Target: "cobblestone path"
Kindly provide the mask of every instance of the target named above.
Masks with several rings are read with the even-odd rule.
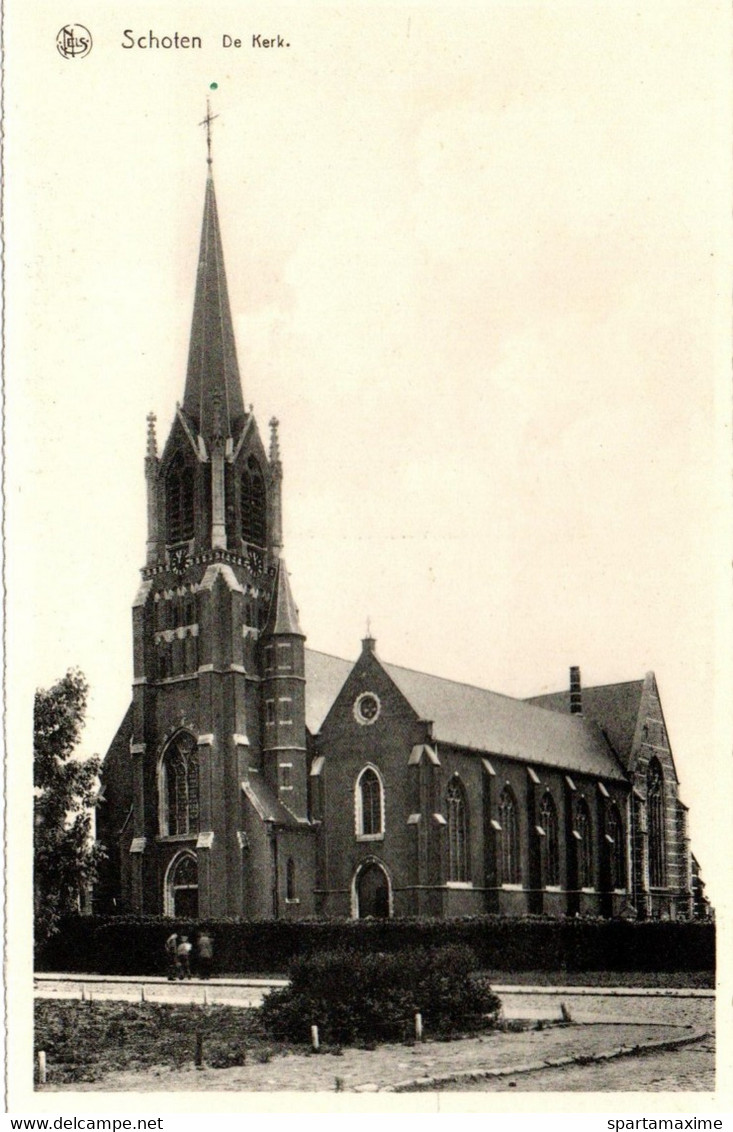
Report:
[[[513,1079],[500,1079],[444,1086],[444,1091],[457,1092],[663,1092],[686,1091],[713,1093],[715,1088],[714,1042],[711,1038],[676,1050],[620,1058],[609,1062],[583,1066],[573,1066],[520,1075]]]

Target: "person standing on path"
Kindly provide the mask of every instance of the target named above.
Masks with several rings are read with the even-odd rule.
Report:
[[[212,938],[204,928],[198,933],[196,950],[197,968],[198,975],[203,979],[209,979],[213,963],[213,942]]]
[[[176,950],[177,964],[177,971],[179,980],[190,979],[191,975],[190,958],[192,947],[187,935],[182,934]]]
[[[166,963],[166,973],[169,981],[174,981],[177,974],[177,959],[178,937],[177,932],[173,931],[166,941],[165,945]]]

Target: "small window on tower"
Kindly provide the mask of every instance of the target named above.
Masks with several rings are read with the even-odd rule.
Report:
[[[198,653],[197,638],[191,634],[185,641],[185,672],[195,672],[198,667]]]
[[[280,711],[280,722],[283,724],[292,724],[292,699],[288,697],[282,697],[279,699]]]
[[[173,675],[172,647],[170,642],[163,641],[160,646],[158,657],[158,670],[160,679],[167,679]]]
[[[293,790],[292,775],[292,763],[280,763],[280,788],[283,790]]]
[[[163,630],[169,627],[168,620],[169,604],[162,598],[155,603],[155,621],[157,630]]]
[[[267,700],[265,705],[266,709],[266,723],[272,726],[275,722],[275,705],[274,700]]]
[[[292,660],[292,647],[290,643],[277,643],[277,663],[278,671],[283,672],[291,672],[293,667]]]
[[[264,663],[266,671],[271,672],[273,668],[273,645],[266,645],[264,649]]]

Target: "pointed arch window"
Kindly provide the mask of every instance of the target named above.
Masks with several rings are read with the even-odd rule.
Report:
[[[625,848],[622,822],[618,807],[615,803],[609,803],[606,815],[606,839],[608,846],[609,883],[612,890],[625,889],[625,878],[626,874],[624,852]]]
[[[468,830],[468,811],[466,795],[461,781],[456,777],[451,780],[446,792],[446,805],[448,832],[449,862],[449,882],[466,882],[470,880]]]
[[[367,765],[357,778],[355,796],[356,836],[362,840],[372,840],[384,838],[384,792],[381,777],[375,767]]]
[[[196,833],[199,829],[199,767],[197,743],[193,735],[182,731],[173,738],[166,749],[161,763],[160,792],[161,834],[170,836]]]
[[[264,547],[266,543],[266,493],[264,479],[259,465],[254,456],[249,456],[241,477],[241,491],[240,495],[241,513],[241,537],[245,542]]]
[[[594,883],[593,874],[593,854],[592,829],[590,813],[585,799],[579,798],[576,804],[575,831],[576,843],[578,887],[583,888],[592,888]]]
[[[665,840],[664,817],[664,779],[662,766],[655,756],[650,762],[647,773],[648,842],[649,850],[649,878],[651,887],[663,887],[665,883]]]
[[[540,823],[545,835],[541,842],[541,857],[542,883],[544,887],[555,887],[560,885],[559,828],[557,809],[552,796],[548,790],[543,796],[540,807]]]
[[[167,542],[174,543],[190,540],[194,534],[194,470],[185,461],[179,452],[172,461],[166,476],[166,508]]]
[[[521,884],[521,870],[519,844],[519,831],[517,805],[513,792],[509,787],[505,787],[500,797],[499,804],[499,823],[501,827],[500,838],[500,857],[499,866],[500,884]]]

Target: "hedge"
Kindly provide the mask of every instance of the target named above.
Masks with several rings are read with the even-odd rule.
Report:
[[[337,950],[393,953],[413,946],[432,947],[459,944],[472,948],[482,969],[505,971],[713,971],[715,967],[715,924],[710,922],[638,921],[483,916],[450,920],[406,919],[360,921],[202,920],[187,929],[193,933],[204,925],[214,937],[214,966],[217,974],[264,974],[287,973],[293,960],[304,955]],[[187,928],[185,924],[161,917],[74,916],[61,920],[60,929],[37,957],[37,970],[129,975],[163,973],[165,966],[164,942],[174,927]]]

